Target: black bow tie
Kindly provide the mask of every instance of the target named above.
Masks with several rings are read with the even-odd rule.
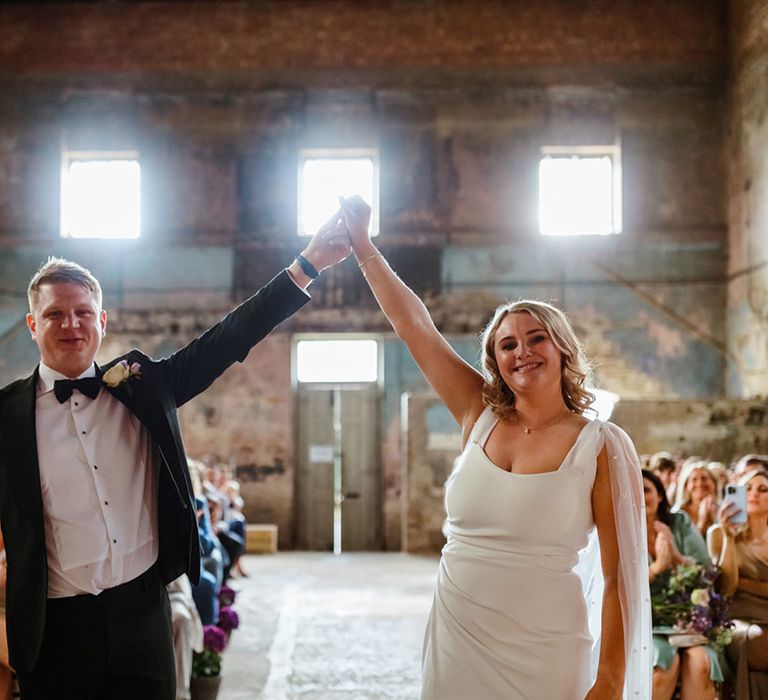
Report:
[[[55,380],[54,385],[54,393],[59,402],[63,403],[71,397],[73,390],[76,389],[84,395],[94,399],[97,397],[101,387],[101,380],[97,377],[87,377],[89,378]]]

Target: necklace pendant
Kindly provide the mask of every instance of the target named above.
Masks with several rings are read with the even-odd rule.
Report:
[[[526,435],[530,434],[530,429],[528,427],[524,427],[524,432]]]

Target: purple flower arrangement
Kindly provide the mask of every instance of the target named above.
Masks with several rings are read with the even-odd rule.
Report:
[[[720,650],[731,642],[733,623],[729,616],[729,600],[717,592],[714,585],[720,572],[717,566],[705,566],[697,563],[679,564],[671,573],[665,588],[652,596],[653,623],[655,627],[667,627],[683,633],[693,633],[702,635],[710,646]]]
[[[215,625],[207,625],[203,627],[204,633],[204,648],[209,649],[214,652],[221,654],[225,649],[228,642],[228,638],[225,632],[219,627]]]
[[[236,592],[225,584],[223,584],[220,589],[218,596],[220,606],[225,607],[230,607],[234,604],[236,597]]]
[[[192,677],[208,677],[221,675],[222,655],[228,644],[232,632],[239,627],[240,622],[238,614],[230,607],[234,602],[236,595],[235,591],[223,584],[219,593],[220,608],[217,624],[204,626],[203,652],[193,654]]]
[[[229,637],[233,631],[239,627],[239,617],[235,611],[229,606],[220,608],[218,623],[218,627]]]

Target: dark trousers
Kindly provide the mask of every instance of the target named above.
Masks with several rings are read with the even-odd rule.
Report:
[[[224,531],[217,534],[218,539],[228,555],[229,562],[225,564],[224,571],[224,581],[226,582],[230,577],[230,570],[237,562],[244,552],[245,548],[245,542],[243,538],[236,534],[229,531]]]
[[[169,599],[154,565],[138,578],[95,596],[87,595],[48,600],[45,631],[40,655],[33,673],[20,675],[19,680],[22,700],[174,700],[176,687],[173,641]]]

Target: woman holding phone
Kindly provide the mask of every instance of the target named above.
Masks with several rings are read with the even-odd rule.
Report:
[[[463,360],[437,330],[424,304],[395,274],[368,236],[371,208],[357,196],[341,202],[343,215],[358,264],[381,308],[429,382],[462,428],[464,448],[446,485],[447,543],[443,550],[423,650],[422,700],[541,700],[650,699],[650,609],[641,468],[631,441],[619,427],[583,416],[594,398],[584,387],[588,370],[581,346],[565,314],[544,302],[526,301],[500,306],[482,336],[483,375]]]
[[[738,482],[746,487],[746,521],[742,525],[744,514],[727,493],[719,514],[719,524],[713,526],[708,533],[708,544],[711,558],[721,567],[720,587],[723,593],[732,597],[731,614],[735,623],[733,642],[725,650],[727,657],[735,672],[733,682],[736,700],[757,700],[768,697],[768,601],[768,471],[754,470],[744,475]]]

